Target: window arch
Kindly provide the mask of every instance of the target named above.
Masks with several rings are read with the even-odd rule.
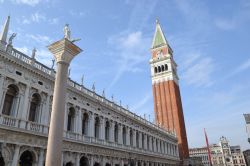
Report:
[[[164,71],[164,65],[162,65],[161,68],[162,71]]]
[[[67,131],[69,131],[73,132],[74,128],[74,124],[75,110],[72,106],[71,108],[70,106],[68,116]]]
[[[4,103],[3,107],[2,114],[10,116],[14,114],[14,110],[16,105],[17,100],[17,96],[19,91],[17,87],[18,86],[16,86],[12,84],[8,86],[7,91],[5,95]]]
[[[109,121],[106,121],[105,126],[105,140],[109,140],[110,124]]]
[[[100,120],[98,116],[95,118],[95,126],[94,131],[95,129],[94,133],[95,135],[94,134],[95,138],[99,138],[100,122]]]
[[[122,135],[123,133],[123,145],[126,145],[126,135],[127,133],[126,128],[127,127],[123,126]]]
[[[161,72],[161,68],[162,67],[158,66],[158,72]]]
[[[166,63],[165,65],[165,71],[169,70],[168,69],[168,65]]]
[[[136,147],[139,148],[139,133],[140,132],[136,131]]]
[[[158,145],[158,139],[156,139],[156,152],[159,152]]]
[[[144,149],[145,145],[144,147],[145,139],[144,141],[145,137],[143,132],[142,135],[142,149]]]
[[[154,72],[157,73],[157,67],[154,67]]]
[[[151,149],[149,148],[150,144],[150,138],[151,137],[147,136],[147,149]]]
[[[117,144],[118,140],[118,125],[119,124],[115,123],[114,130],[114,140]]]
[[[130,131],[130,145],[133,146],[133,132],[131,128]]]
[[[87,135],[88,131],[88,125],[89,117],[87,113],[86,112],[83,114],[82,125],[82,133],[83,135]]]
[[[28,120],[34,122],[38,122],[39,111],[41,100],[41,98],[39,94],[38,93],[34,93],[32,96],[30,104],[29,115],[29,116]]]

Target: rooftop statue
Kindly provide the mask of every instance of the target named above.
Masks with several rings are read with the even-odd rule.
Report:
[[[11,45],[12,45],[12,42],[14,38],[15,38],[17,34],[15,33],[13,33],[10,37],[8,41],[8,44]]]

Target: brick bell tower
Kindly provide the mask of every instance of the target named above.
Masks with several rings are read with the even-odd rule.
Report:
[[[175,131],[178,139],[179,155],[181,160],[186,159],[189,157],[188,145],[187,140],[184,118],[180,93],[178,81],[179,79],[177,73],[177,65],[173,58],[173,51],[167,41],[161,28],[159,21],[157,19],[156,24],[156,28],[151,48],[151,52],[152,56],[150,60],[152,80],[152,84],[154,100],[154,108],[156,123],[167,130],[171,131]]]

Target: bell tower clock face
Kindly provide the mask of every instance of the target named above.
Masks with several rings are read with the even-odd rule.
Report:
[[[156,55],[157,59],[163,58],[162,57],[163,55],[162,50],[158,50],[160,51],[157,51],[157,57]]]

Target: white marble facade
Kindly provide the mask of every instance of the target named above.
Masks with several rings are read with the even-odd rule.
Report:
[[[67,104],[65,105],[64,134],[63,151],[62,155],[63,161],[62,165],[71,166],[99,165],[106,166],[112,165],[117,166],[131,165],[142,166],[155,166],[178,165],[179,159],[177,145],[177,139],[175,135],[160,128],[154,124],[138,116],[124,108],[100,95],[69,79],[68,78],[67,99]],[[10,45],[1,46],[0,53],[0,165],[10,166],[25,165],[43,166],[45,159],[49,122],[52,100],[55,71],[32,58],[16,50]]]

